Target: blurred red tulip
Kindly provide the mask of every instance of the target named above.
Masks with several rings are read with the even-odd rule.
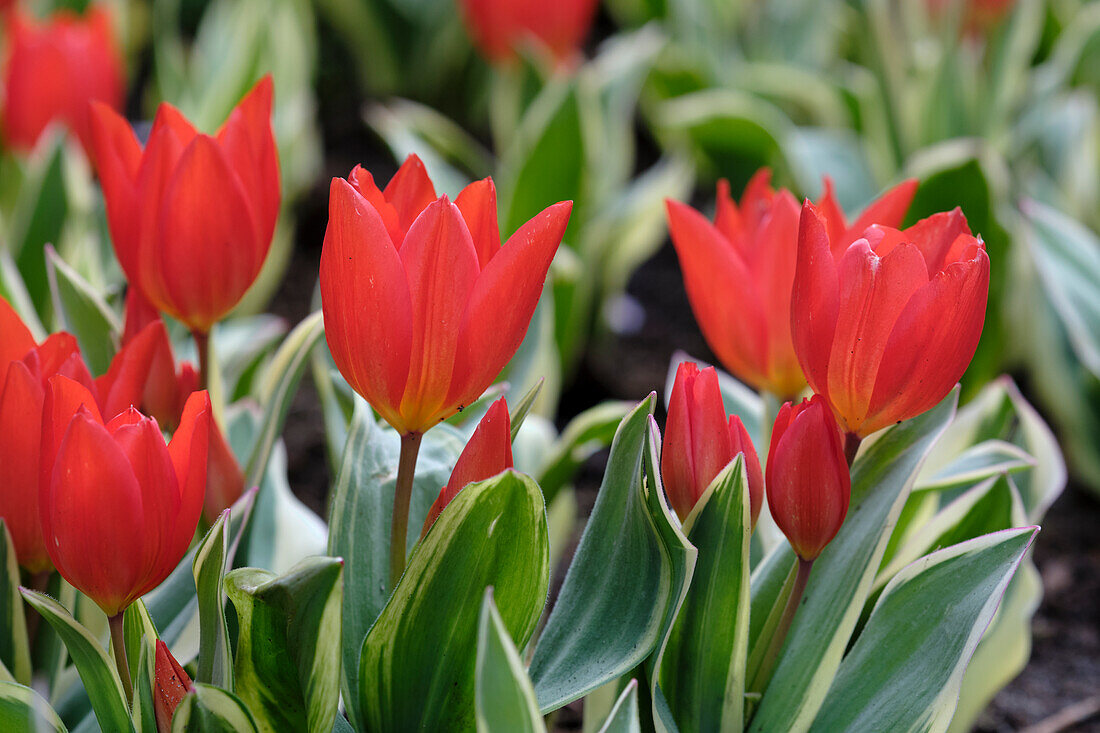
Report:
[[[40,514],[47,550],[56,568],[67,581],[97,603],[108,617],[113,617],[162,582],[183,557],[195,533],[205,491],[208,436],[211,413],[207,392],[197,392],[188,400],[180,426],[167,447],[156,421],[131,408],[104,424],[95,408],[91,393],[65,376],[50,379],[43,422],[43,442],[57,446],[49,482],[41,487]]]
[[[505,398],[500,398],[493,403],[479,423],[459,457],[446,485],[430,508],[422,530],[422,536],[426,534],[441,512],[467,484],[490,478],[513,466],[510,416]]]
[[[63,121],[79,139],[86,150],[90,150],[91,136],[88,105],[91,100],[98,100],[109,108],[120,109],[124,100],[125,82],[121,55],[107,12],[100,6],[93,4],[82,17],[66,10],[57,11],[45,22],[37,22],[14,7],[5,14],[5,37],[6,57],[3,74],[3,130],[6,144],[13,148],[31,149],[50,121]]]
[[[215,136],[198,133],[177,109],[166,103],[160,105],[144,152],[126,121],[106,105],[93,104],[92,131],[96,166],[106,198],[108,221],[117,258],[129,281],[154,307],[177,318],[198,334],[205,334],[238,303],[260,272],[271,242],[281,198],[278,160],[271,124],[273,86],[270,76],[264,77],[238,105]]]
[[[739,206],[731,198],[726,180],[718,183],[716,216],[713,225],[691,207],[672,200],[666,202],[671,237],[677,252],[692,309],[706,340],[726,368],[750,386],[786,398],[797,396],[807,384],[794,349],[790,328],[790,305],[797,253],[799,209],[796,199],[785,188],[775,192],[770,185],[771,170],[765,168],[757,172],[746,187]],[[870,224],[899,225],[916,189],[916,181],[904,181],[871,204],[850,227],[833,194],[831,181],[827,178],[819,206],[826,213],[830,233],[839,246],[849,244]]]
[[[527,42],[534,42],[544,46],[558,62],[566,61],[577,52],[591,27],[598,0],[558,0],[554,2],[539,0],[462,0],[465,18],[472,37],[482,54],[490,61],[508,63],[516,60],[518,47]]]
[[[959,209],[930,217],[903,231],[879,226],[869,228],[860,239],[841,250],[831,240],[827,219],[809,202],[803,207],[799,235],[798,262],[792,299],[791,324],[795,348],[810,386],[827,401],[844,431],[862,438],[888,425],[919,415],[943,399],[962,375],[974,355],[983,327],[988,293],[990,264],[982,241],[972,236],[964,216]]]
[[[979,36],[989,30],[1006,16],[1016,4],[1015,0],[925,0],[930,14],[934,20],[941,21],[947,18],[955,6],[961,6],[961,14],[960,27],[963,32],[975,36]]]
[[[497,226],[495,189],[490,178],[472,183],[452,203],[445,196],[438,199],[420,160],[411,155],[383,191],[379,191],[369,173],[357,167],[347,179],[334,179],[330,190],[329,219],[320,264],[320,281],[326,338],[336,364],[351,386],[400,434],[421,433],[478,398],[505,366],[522,341],[543,288],[545,276],[568,223],[572,202],[555,203],[522,226],[502,247]]]
[[[756,451],[739,417],[726,415],[716,371],[712,366],[701,370],[693,362],[684,362],[679,365],[670,398],[661,458],[661,476],[671,505],[681,519],[685,520],[715,477],[739,454],[743,454],[750,500],[750,526],[755,526],[761,507],[764,490],[762,473]]]
[[[154,715],[158,733],[170,733],[172,729],[172,718],[177,707],[193,686],[192,680],[168,649],[164,642],[158,639],[156,645],[154,672]]]
[[[800,558],[813,561],[835,536],[844,522],[848,509],[850,497],[850,475],[842,444],[841,433],[826,403],[818,394],[811,399],[794,406],[789,402],[781,407],[774,424],[766,470],[766,486],[769,508],[776,523]]]

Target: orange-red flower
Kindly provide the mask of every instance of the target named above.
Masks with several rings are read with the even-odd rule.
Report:
[[[479,423],[459,457],[446,485],[431,506],[422,529],[422,537],[427,532],[442,511],[466,485],[492,477],[513,466],[510,417],[506,400],[502,397],[494,402]]]
[[[121,54],[107,12],[100,6],[93,4],[82,17],[64,9],[56,12],[43,22],[36,21],[15,8],[4,11],[6,58],[3,74],[3,133],[7,146],[30,150],[51,121],[61,121],[77,136],[86,150],[90,150],[90,124],[87,104],[95,99],[116,110],[122,107],[125,83]]]
[[[185,554],[196,528],[204,496],[211,410],[207,392],[195,392],[187,402],[179,427],[167,447],[156,421],[130,408],[104,424],[91,394],[82,385],[59,375],[50,379],[43,419],[43,461],[54,455],[48,481],[42,485],[39,508],[46,548],[55,567],[67,581],[97,603],[108,617],[114,616],[162,582]]]
[[[687,205],[671,200],[666,202],[671,237],[677,252],[691,306],[706,340],[726,368],[747,384],[783,397],[795,397],[806,385],[790,336],[790,303],[797,253],[799,209],[795,199],[786,189],[772,190],[769,168],[758,171],[746,187],[739,206],[730,197],[728,182],[718,182],[716,219],[712,225],[702,214]],[[835,198],[829,178],[818,206],[825,213],[830,234],[839,249],[854,240],[871,224],[899,225],[916,190],[916,181],[904,181],[871,204],[853,224],[848,223]]]
[[[715,369],[711,366],[701,370],[693,362],[682,362],[678,367],[670,398],[661,458],[662,480],[671,505],[681,519],[686,519],[713,479],[739,454],[743,454],[750,501],[750,526],[755,526],[761,507],[764,490],[762,473],[756,451],[739,417],[732,415],[727,418]]]
[[[462,0],[464,15],[474,41],[483,55],[493,62],[510,62],[515,60],[518,47],[527,42],[534,42],[546,48],[557,61],[564,61],[577,52],[591,26],[598,0],[556,0],[552,3],[541,0]]]
[[[172,718],[177,707],[193,686],[192,680],[168,649],[166,644],[158,638],[156,645],[154,672],[154,715],[158,733],[170,733],[172,729]]]
[[[766,470],[766,486],[769,508],[776,523],[802,560],[814,560],[835,536],[844,522],[850,501],[850,474],[844,452],[841,433],[826,403],[818,394],[811,399],[794,406],[789,402],[781,407],[774,424]]]
[[[411,155],[382,192],[376,187],[370,174],[358,166],[347,179],[334,179],[330,190],[329,219],[320,264],[320,282],[326,338],[336,364],[349,383],[401,434],[421,433],[478,398],[512,357],[523,338],[543,288],[546,273],[568,223],[571,201],[552,205],[522,226],[502,247],[497,222],[495,189],[490,178],[472,183],[452,203],[445,196],[438,198],[420,160]]]
[[[885,426],[918,415],[941,401],[962,375],[975,352],[983,327],[988,293],[990,264],[982,242],[973,236],[960,209],[931,216],[903,231],[875,226],[849,246],[836,247],[829,232],[828,220],[809,202],[803,208],[799,236],[798,262],[791,305],[791,326],[796,353],[812,389],[827,401],[844,431],[863,437]]]
[[[131,285],[137,288],[153,306],[185,323],[193,332],[205,334],[238,303],[260,272],[271,242],[281,197],[278,159],[270,120],[273,91],[271,77],[265,77],[245,96],[215,136],[198,133],[176,108],[166,103],[159,107],[144,151],[125,120],[106,105],[92,105],[92,134],[96,165],[106,200],[109,226],[117,258]]]

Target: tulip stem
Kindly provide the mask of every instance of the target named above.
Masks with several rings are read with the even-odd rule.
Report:
[[[756,675],[747,689],[751,692],[763,693],[769,683],[780,653],[802,598],[814,561],[799,557],[796,577],[782,614]]]
[[[401,436],[400,453],[395,492],[391,531],[390,556],[390,589],[394,589],[405,568],[408,522],[415,467],[423,433],[412,432]]]
[[[132,701],[132,686],[126,651],[124,633],[124,610],[108,618],[109,625],[116,665],[128,702]]]
[[[849,432],[845,437],[844,450],[849,469],[851,468],[859,449],[862,440],[858,434]]]
[[[25,622],[29,647],[33,650],[40,624],[41,616],[36,612],[25,614]],[[51,571],[47,570],[32,574],[30,580],[30,588],[35,591],[42,593],[47,593],[51,574]]]
[[[198,331],[193,331],[192,333],[197,349],[199,361],[199,389],[208,389],[209,371],[210,366],[209,361],[210,352],[209,333],[202,333]]]

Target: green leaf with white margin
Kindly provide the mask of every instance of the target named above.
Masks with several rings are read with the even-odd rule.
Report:
[[[236,692],[252,711],[262,732],[289,730],[330,733],[339,702],[340,622],[343,562],[336,558],[316,557],[307,559],[281,577],[257,568],[240,568],[226,575],[225,586],[237,612],[239,627],[235,662]]]
[[[0,296],[4,297],[15,309],[36,340],[40,342],[45,339],[47,332],[43,326],[10,251],[7,247],[0,247]]]
[[[627,402],[610,401],[599,404],[584,411],[575,417],[567,424],[538,471],[536,477],[548,501],[552,501],[559,491],[571,482],[576,473],[588,458],[611,443],[621,422],[633,407]]]
[[[18,563],[12,540],[4,519],[0,517],[0,532],[3,536],[0,546],[0,551],[3,555],[0,559],[0,567],[4,567],[4,580],[0,585],[0,665],[11,676],[13,681],[23,684],[30,684],[32,671],[31,655],[23,601],[18,586],[20,575]]]
[[[991,620],[1015,570],[1036,535],[1037,526],[996,532],[932,553],[904,569],[887,586],[852,649],[841,664],[811,731],[945,731],[951,722],[966,666]]]
[[[123,634],[131,680],[136,680],[140,675],[140,658],[143,642],[147,640],[154,645],[158,637],[157,631],[143,601],[139,599],[125,609],[123,621]]]
[[[172,733],[260,733],[253,715],[240,699],[225,690],[202,683],[195,683],[190,691],[178,705],[172,719]]]
[[[945,400],[928,412],[878,433],[859,454],[852,468],[852,492],[848,515],[840,531],[815,562],[798,612],[795,616],[777,666],[748,730],[758,733],[775,730],[800,731],[809,727],[820,707],[861,614],[895,521],[905,502],[924,458],[954,415],[958,394],[957,387]],[[786,576],[795,558],[787,547],[781,551],[784,562],[775,562],[772,570]]]
[[[536,701],[533,687],[517,650],[496,608],[492,595],[492,588],[487,588],[481,608],[477,647],[475,693],[477,730],[481,733],[535,733],[546,730]]]
[[[35,608],[62,639],[78,671],[84,687],[91,701],[96,717],[101,728],[119,733],[134,731],[122,685],[114,664],[105,651],[86,629],[75,621],[69,612],[50,597],[24,588],[20,591],[29,604]]]
[[[739,456],[717,475],[685,521],[683,528],[688,540],[698,549],[698,557],[688,594],[672,628],[660,668],[661,688],[679,728],[683,730],[741,730],[743,726],[746,663],[748,650],[749,594],[749,496],[743,456]]]
[[[355,727],[360,728],[359,697],[359,659],[364,639],[390,597],[389,562],[390,532],[400,441],[395,431],[375,422],[368,404],[356,395],[355,407],[341,464],[332,493],[328,554],[344,558],[345,593],[341,631],[342,643],[342,691],[349,718]],[[463,436],[450,426],[440,425],[425,433],[418,458],[410,509],[409,549],[419,538],[419,528],[442,487],[446,485],[454,465],[465,444]]]
[[[1021,448],[1008,442],[994,439],[985,441],[967,449],[948,465],[929,476],[921,476],[914,491],[939,490],[970,486],[1001,474],[1015,473],[1034,466],[1035,460]]]
[[[625,416],[616,431],[600,491],[554,606],[536,646],[530,670],[542,712],[550,712],[631,671],[646,658],[657,644],[669,591],[669,579],[662,545],[648,510],[643,485],[642,457],[645,447],[646,424],[656,401],[652,394]]]
[[[9,731],[23,731],[29,733],[66,733],[66,728],[57,714],[49,705],[47,701],[31,688],[11,681],[0,681],[0,730]]]
[[[366,731],[423,730],[468,730],[475,725],[475,687],[474,660],[477,646],[477,616],[485,588],[492,585],[502,621],[518,647],[524,647],[534,630],[546,600],[549,578],[548,537],[542,492],[532,479],[509,469],[488,480],[468,485],[451,501],[416,548],[393,594],[363,643],[359,672],[361,729]]]
[[[221,513],[197,548],[192,565],[192,571],[197,592],[200,636],[198,662],[195,680],[230,690],[234,689],[232,661],[225,612],[226,597],[223,584],[228,546],[228,509]]]
[[[44,249],[46,243],[57,243],[72,204],[65,183],[66,135],[56,126],[52,132],[40,138],[29,160],[27,176],[21,187],[15,209],[8,222],[6,243],[13,253],[27,291],[40,314],[46,313],[49,296]]]
[[[637,692],[638,684],[637,679],[631,679],[615,703],[604,725],[600,728],[599,733],[641,733],[641,721],[638,707]]]
[[[151,639],[145,635],[139,639],[140,650],[136,656],[137,660],[136,671],[133,675],[133,699],[131,713],[137,733],[157,733],[157,728],[155,716],[154,688],[155,662],[155,637]]]
[[[52,245],[45,245],[46,270],[55,318],[58,328],[74,335],[93,375],[106,373],[117,350],[122,327],[118,318],[96,290],[75,270],[62,260]]]

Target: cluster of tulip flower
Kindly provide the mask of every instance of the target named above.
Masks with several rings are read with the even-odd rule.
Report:
[[[0,298],[0,464],[6,473],[0,515],[29,586],[21,594],[66,644],[103,730],[346,730],[541,730],[543,715],[585,695],[622,680],[606,722],[639,731],[636,678],[649,682],[653,724],[662,730],[886,729],[897,715],[934,715],[948,723],[966,665],[1035,528],[957,541],[909,568],[880,579],[873,611],[855,631],[880,566],[905,555],[910,545],[886,546],[925,455],[953,416],[952,390],[974,355],[982,330],[989,287],[989,257],[957,208],[899,229],[917,185],[906,180],[849,223],[829,188],[816,204],[773,189],[766,169],[752,178],[738,206],[720,183],[714,223],[682,202],[667,201],[668,224],[695,315],[715,354],[736,377],[770,397],[756,445],[768,447],[763,471],[746,415],[729,415],[717,369],[681,362],[671,387],[663,442],[648,398],[622,419],[611,450],[604,484],[553,611],[533,641],[546,602],[551,551],[544,495],[533,479],[515,471],[512,445],[531,405],[484,398],[523,342],[571,217],[573,202],[552,203],[502,241],[493,179],[475,180],[452,200],[438,193],[420,158],[410,155],[383,189],[363,167],[332,181],[319,277],[325,339],[338,372],[400,440],[396,463],[341,480],[352,494],[392,499],[392,514],[369,518],[383,527],[384,543],[336,529],[347,506],[335,497],[329,551],[344,560],[312,558],[285,575],[232,566],[253,495],[229,444],[212,375],[211,334],[255,282],[267,257],[281,203],[279,163],[271,121],[273,81],[260,79],[214,135],[200,133],[174,106],[162,103],[143,146],[118,111],[122,89],[115,69],[82,86],[91,96],[49,114],[5,104],[4,130],[11,143],[31,146],[51,118],[63,119],[87,150],[103,192],[111,241],[127,285],[122,345],[104,374],[94,378],[73,335],[59,331],[38,342],[13,303]],[[897,589],[908,582],[917,604],[954,604],[952,614],[928,614],[928,636],[950,629],[920,669],[922,688],[907,697],[893,688],[895,666],[875,668],[895,616],[914,613]],[[467,409],[485,411],[432,493],[417,540],[408,536],[421,451],[442,422]],[[161,640],[145,602],[159,585],[189,584],[188,564],[196,585],[180,591],[201,631],[196,665],[190,675]],[[54,570],[107,616],[117,678],[95,638],[44,594]],[[0,682],[0,713],[62,729],[60,719],[10,672]],[[56,43],[103,48],[110,33],[93,11],[88,32],[66,17]],[[199,364],[178,363],[161,313],[182,324],[193,336]],[[515,45],[501,29],[483,30],[488,55],[507,55]],[[758,532],[765,506],[788,546],[765,545]],[[6,92],[13,97],[37,69],[12,63]],[[6,11],[17,43],[35,44],[17,11]],[[971,483],[999,476],[1000,464],[966,468]],[[926,567],[955,567],[962,581],[920,574]],[[86,67],[115,65],[110,51],[91,54]],[[869,505],[860,517],[849,516],[854,491]],[[583,26],[594,7],[589,2],[567,26]],[[225,592],[236,608],[236,624],[225,621]],[[550,49],[559,56],[577,43],[571,36]],[[362,569],[382,556],[389,574]],[[613,611],[620,620],[608,631],[599,622]],[[371,441],[390,436],[372,422]],[[811,625],[826,647],[806,641]],[[519,656],[531,640],[530,665]]]

